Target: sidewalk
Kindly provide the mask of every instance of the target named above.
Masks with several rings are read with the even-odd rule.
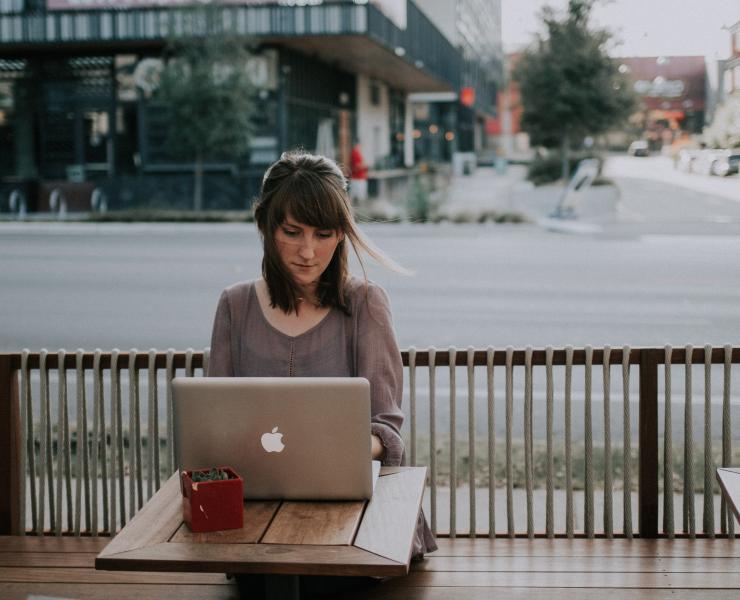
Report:
[[[536,187],[526,180],[527,167],[520,165],[510,165],[505,174],[501,174],[491,167],[479,167],[473,175],[453,177],[447,202],[440,208],[439,213],[453,220],[457,219],[475,221],[483,214],[493,212],[497,214],[509,213],[520,215],[529,221],[538,222],[549,217],[560,203],[565,187],[562,183],[550,184]],[[603,223],[610,222],[617,218],[616,206],[619,192],[615,186],[600,186],[589,188],[583,192],[584,196],[577,205],[576,212],[580,220]]]

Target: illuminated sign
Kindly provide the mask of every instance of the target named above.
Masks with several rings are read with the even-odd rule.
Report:
[[[659,76],[652,80],[639,80],[634,83],[634,91],[642,96],[664,98],[676,98],[683,95],[686,87],[683,81],[679,80],[668,80]]]

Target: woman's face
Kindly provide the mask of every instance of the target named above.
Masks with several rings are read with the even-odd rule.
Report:
[[[283,263],[290,273],[295,283],[300,286],[306,286],[316,283],[331,261],[337,247],[344,237],[343,233],[332,230],[319,229],[299,222],[288,213],[283,222],[277,229],[274,236],[278,253]]]

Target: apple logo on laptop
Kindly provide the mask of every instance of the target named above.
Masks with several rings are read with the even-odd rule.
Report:
[[[270,433],[264,433],[261,437],[261,443],[265,451],[270,452],[281,452],[285,447],[282,441],[283,434],[277,432],[278,428],[276,425]]]

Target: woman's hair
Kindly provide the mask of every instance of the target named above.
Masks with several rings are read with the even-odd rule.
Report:
[[[262,273],[268,287],[272,307],[276,306],[287,312],[295,311],[302,293],[281,260],[275,241],[275,232],[288,215],[300,223],[316,228],[336,231],[344,234],[344,239],[340,241],[328,266],[322,274],[318,283],[317,296],[321,305],[335,307],[350,315],[346,292],[346,283],[349,277],[347,239],[351,245],[365,273],[360,250],[392,270],[406,271],[372,245],[357,228],[352,215],[347,190],[347,180],[336,163],[329,158],[300,151],[282,153],[279,160],[268,168],[263,178],[260,196],[255,206],[255,219],[263,241]]]

